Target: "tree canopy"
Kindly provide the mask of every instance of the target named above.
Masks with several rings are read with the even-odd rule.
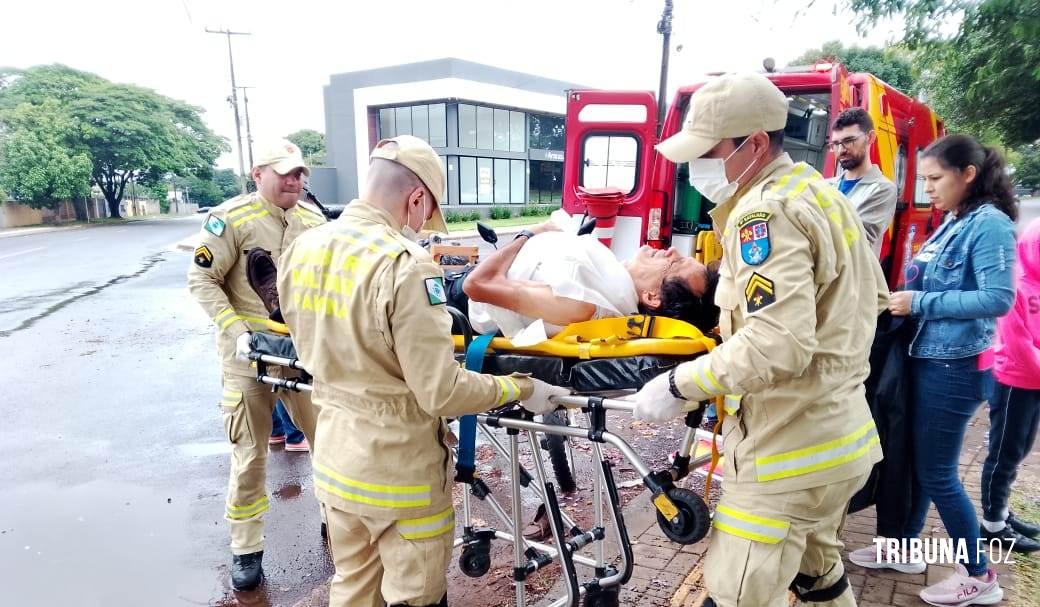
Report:
[[[883,49],[876,47],[845,47],[838,39],[824,43],[819,49],[810,49],[791,62],[791,65],[803,65],[814,64],[822,61],[843,63],[850,72],[869,72],[900,90],[912,95],[917,87],[911,64],[905,53],[895,49]]]
[[[324,158],[326,154],[326,147],[325,136],[320,132],[310,129],[301,129],[289,135],[285,138],[297,145],[300,149],[304,158],[308,165],[320,164],[324,162]]]
[[[226,141],[212,132],[201,119],[202,109],[137,86],[113,83],[97,76],[61,65],[37,66],[18,73],[10,71],[0,73],[0,149],[23,149],[15,145],[18,141],[38,140],[36,154],[61,161],[67,156],[74,165],[85,157],[89,163],[89,181],[101,188],[113,217],[119,217],[119,207],[127,183],[134,179],[146,187],[153,186],[170,175],[210,179],[214,162],[221,152],[229,149]],[[14,187],[25,167],[24,163],[3,171],[0,183],[16,197],[37,204],[48,204],[48,192],[65,193],[59,179],[45,188]],[[55,117],[49,120],[27,120],[18,118],[27,112],[43,113]],[[71,196],[81,195],[77,189]]]
[[[904,43],[919,50],[923,75],[922,83],[928,94],[928,100],[944,117],[949,129],[967,131],[979,136],[997,138],[1010,147],[1040,140],[1040,106],[1034,102],[1040,87],[1040,4],[1037,0],[841,0],[860,17],[859,27],[866,30],[883,18],[896,17],[905,23]],[[947,34],[954,26],[957,33]]]

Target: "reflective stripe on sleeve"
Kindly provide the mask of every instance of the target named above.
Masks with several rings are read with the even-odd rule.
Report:
[[[501,393],[497,405],[501,405],[519,400],[520,395],[520,391],[519,387],[514,380],[508,377],[494,376],[499,385]]]
[[[396,486],[368,483],[351,479],[337,473],[318,463],[313,463],[316,487],[346,500],[368,505],[393,508],[409,508],[431,505],[431,485]]]
[[[739,511],[720,504],[716,508],[713,520],[713,526],[726,533],[750,540],[768,544],[777,544],[785,538],[790,526],[789,522],[777,520]]]
[[[413,540],[426,539],[439,536],[453,531],[455,525],[454,510],[452,506],[443,511],[433,515],[421,518],[401,520],[397,522],[397,528],[403,538]]]
[[[871,420],[855,431],[840,438],[816,445],[779,454],[756,458],[756,473],[758,481],[766,481],[802,475],[837,466],[853,461],[868,454],[871,446],[880,443],[875,423]]]
[[[724,409],[726,413],[731,415],[736,413],[740,408],[742,399],[741,395],[726,394],[724,400]]]
[[[691,377],[700,389],[708,396],[722,395],[725,391],[724,388],[718,382],[710,370],[709,361],[708,357],[702,357],[693,362],[691,372]]]

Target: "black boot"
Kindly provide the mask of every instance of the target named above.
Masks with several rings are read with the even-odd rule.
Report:
[[[1006,522],[1011,527],[1022,535],[1035,539],[1040,539],[1040,525],[1019,519],[1012,513],[1010,513]]]
[[[248,591],[253,590],[259,586],[263,580],[262,561],[263,551],[241,555],[233,555],[233,562],[231,575],[232,581],[232,586],[235,591]]]
[[[994,540],[999,540],[1003,547],[1014,552],[1023,553],[1030,553],[1040,550],[1040,541],[1035,540],[1020,533],[1014,528],[1010,524],[1006,524],[1004,528],[995,532],[988,531],[984,526],[980,526],[980,536],[988,543]]]

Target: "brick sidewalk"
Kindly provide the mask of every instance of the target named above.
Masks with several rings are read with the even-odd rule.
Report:
[[[706,595],[701,579],[700,561],[707,547],[707,539],[692,546],[680,546],[668,540],[657,526],[654,512],[649,505],[649,494],[633,499],[625,511],[626,523],[630,537],[634,540],[635,566],[632,579],[621,591],[621,604],[660,607],[698,607]],[[918,595],[922,588],[942,580],[952,572],[952,566],[931,565],[926,573],[917,575],[903,574],[888,570],[867,570],[845,561],[846,569],[860,607],[905,606],[925,606]],[[961,477],[978,510],[981,468],[986,456],[987,409],[983,406],[969,425],[960,462]],[[846,552],[870,545],[875,535],[875,510],[871,508],[849,516],[844,537]],[[1014,580],[1006,565],[994,565],[1004,592],[1004,605],[1016,605]],[[933,506],[929,515],[924,537],[947,537]],[[1034,451],[1022,467],[1035,469],[1040,465],[1040,453]]]

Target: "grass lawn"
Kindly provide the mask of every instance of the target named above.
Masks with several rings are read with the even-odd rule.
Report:
[[[485,224],[495,228],[504,227],[523,226],[541,223],[548,220],[550,216],[543,216],[514,217],[505,219],[486,219],[481,221]],[[477,226],[477,221],[467,221],[463,222],[448,223],[447,225],[450,233],[455,232],[476,230]]]

